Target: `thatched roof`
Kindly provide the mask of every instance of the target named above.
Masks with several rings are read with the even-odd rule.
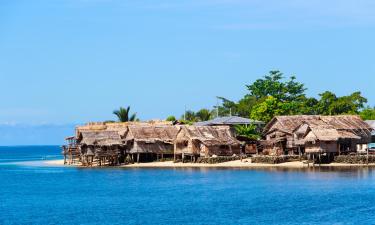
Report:
[[[353,133],[346,131],[342,131],[330,128],[316,128],[316,127],[311,129],[311,134],[309,134],[302,140],[307,141],[318,141],[316,140],[325,141],[337,141],[340,139],[360,139],[362,138],[358,136]]]
[[[179,129],[175,126],[155,126],[147,124],[148,125],[137,123],[119,123],[115,124],[109,124],[111,125],[98,124],[81,127],[77,128],[77,139],[80,140],[80,144],[93,145],[102,145],[106,146],[115,145],[120,145],[125,144],[129,141],[142,141],[152,143],[159,141],[171,143],[176,139],[177,133]]]
[[[325,116],[321,117],[321,120],[339,130],[366,130],[371,131],[372,129],[371,127],[358,116],[354,115],[341,115],[339,116]]]
[[[305,123],[310,126],[319,127],[325,127],[340,130],[362,130],[366,132],[373,130],[369,125],[362,120],[359,116],[351,115],[330,116],[302,115],[298,115],[296,116],[277,116],[270,121],[265,127],[264,132],[267,133],[271,130],[276,129],[284,130],[285,132],[292,133],[301,125]]]
[[[187,139],[198,140],[207,146],[229,145],[232,146],[240,145],[240,142],[234,138],[231,132],[229,127],[225,126],[213,126],[215,127],[207,126],[181,126],[180,131],[178,132],[183,132],[184,136],[184,137],[180,139]]]
[[[157,141],[168,142],[172,143],[175,139],[177,135],[179,129],[175,126],[128,126],[128,131],[125,138],[127,140],[143,141],[151,143]]]
[[[308,141],[337,141],[340,139],[362,139],[362,137],[368,138],[370,130],[371,130],[366,123],[356,116],[322,116],[318,118],[314,117],[303,120],[301,125],[296,128],[293,132],[298,135],[303,135],[304,139],[299,141],[302,143]]]
[[[126,141],[133,139],[153,141],[158,140],[162,140],[169,141],[173,140],[178,130],[172,126],[172,122],[162,121],[156,121],[141,122],[128,122],[122,123],[118,122],[112,123],[105,123],[101,122],[95,123],[89,123],[82,126],[76,126],[76,138],[80,140],[80,144],[95,145],[103,145],[107,146],[112,145],[119,145],[126,144]]]
[[[103,122],[91,122],[81,126],[77,126],[76,129],[78,132],[80,131],[84,131],[91,130],[89,131],[98,130],[112,130],[127,129],[128,126],[173,126],[172,122],[167,121],[151,120],[152,121],[142,122],[109,122],[111,123]]]
[[[80,134],[80,144],[93,145],[102,145],[107,146],[116,145],[120,145],[124,144],[124,142],[121,138],[121,136],[118,131],[103,130],[97,131],[91,131],[87,130],[89,131],[81,131]]]

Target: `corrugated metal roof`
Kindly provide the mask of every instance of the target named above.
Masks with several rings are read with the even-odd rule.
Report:
[[[219,117],[212,120],[202,122],[198,122],[193,125],[200,126],[205,126],[224,125],[246,125],[253,124],[260,125],[264,124],[264,122],[253,120],[241,117],[235,116],[230,116],[226,117]]]

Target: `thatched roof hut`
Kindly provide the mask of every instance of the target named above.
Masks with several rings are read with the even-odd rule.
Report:
[[[116,123],[90,123],[76,128],[76,135],[77,143],[80,147],[81,154],[86,157],[91,150],[95,155],[95,157],[103,161],[108,159],[112,160],[112,164],[119,161],[119,158],[123,159],[126,155],[130,153],[133,159],[133,154],[137,152],[137,161],[142,160],[142,157],[151,158],[160,154],[163,158],[163,155],[173,154],[174,150],[174,140],[179,129],[170,122],[150,121],[152,122],[138,122]]]
[[[126,130],[121,131],[121,130],[115,131],[117,130],[84,130],[79,133],[79,139],[78,137],[79,142],[81,145],[94,146],[105,146],[120,145],[124,145],[125,143],[123,139],[122,138],[121,133],[123,136],[126,131]]]
[[[228,126],[216,126],[212,127],[208,126],[181,126],[176,138],[175,145],[175,154],[198,155],[208,157],[215,155],[220,156],[230,156],[234,154],[241,155],[240,142],[234,138],[230,129]]]
[[[298,127],[304,123],[308,123],[309,125],[320,126],[329,126],[335,129],[340,130],[364,131],[367,132],[373,129],[366,123],[357,115],[347,115],[329,116],[307,115],[296,115],[294,116],[276,116],[268,123],[264,129],[264,134],[274,129],[282,130],[288,133],[292,133]]]
[[[178,128],[175,126],[128,126],[128,129],[124,138],[130,149],[129,153],[144,153],[167,154],[173,154],[173,144],[178,132]]]
[[[333,152],[340,151],[340,149],[354,149],[356,144],[367,144],[370,139],[372,128],[367,124],[358,116],[347,115],[333,116],[304,116],[277,116],[265,127],[264,132],[266,139],[263,143],[266,148],[273,148],[276,146],[284,151],[292,151],[301,146],[308,148],[307,143],[312,147],[311,151],[322,151],[322,146],[317,146],[324,142],[330,146],[324,146],[323,151],[328,152]],[[337,146],[337,142],[340,142],[341,146]]]
[[[98,145],[117,144],[124,144],[124,140],[131,126],[134,131],[133,127],[152,127],[156,126],[163,127],[168,127],[172,126],[172,123],[167,121],[150,121],[146,122],[123,122],[125,123],[117,122],[112,123],[98,122],[94,122],[88,123],[82,126],[76,126],[76,139],[80,140],[80,143],[85,144],[90,144],[97,143]]]

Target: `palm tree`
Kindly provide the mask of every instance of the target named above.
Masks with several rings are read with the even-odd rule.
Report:
[[[120,107],[120,109],[119,110],[115,110],[114,109],[113,114],[117,116],[119,121],[122,122],[135,121],[137,120],[136,115],[136,113],[134,113],[130,116],[129,117],[130,111],[130,106],[126,108]]]
[[[210,110],[206,109],[202,109],[198,111],[195,115],[199,121],[207,121],[211,119],[211,114]]]

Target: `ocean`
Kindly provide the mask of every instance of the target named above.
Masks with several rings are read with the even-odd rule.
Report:
[[[42,161],[52,159],[61,159],[59,146],[30,146],[28,147],[0,147],[0,224],[142,224],[272,224],[375,224],[375,174],[373,169],[359,168],[335,170],[318,168],[298,170],[274,169],[183,169],[169,169],[69,168],[54,166],[46,166]]]

